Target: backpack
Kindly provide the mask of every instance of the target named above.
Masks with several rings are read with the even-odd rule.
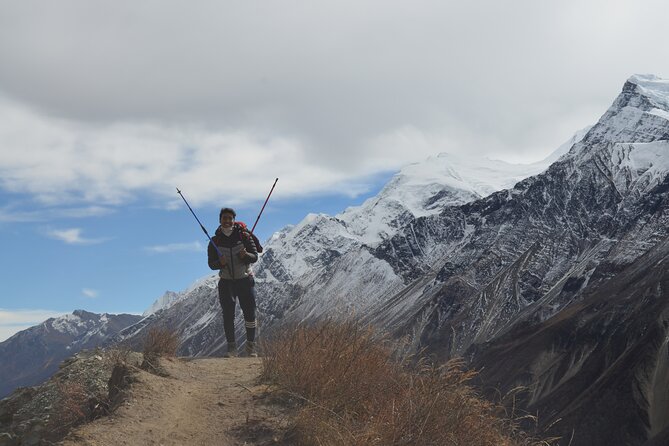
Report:
[[[248,239],[250,237],[252,238],[256,247],[258,253],[263,253],[263,248],[258,238],[248,229],[246,224],[240,221],[236,221],[235,224],[239,231],[240,237]]]

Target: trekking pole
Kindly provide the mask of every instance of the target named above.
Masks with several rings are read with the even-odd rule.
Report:
[[[178,194],[179,194],[193,215],[200,226],[202,230],[208,238],[211,243],[215,248],[220,258],[222,255],[218,249],[218,248],[214,243],[207,231],[198,218],[191,207],[186,200],[181,191],[177,187],[176,189]]]
[[[269,193],[255,222],[251,230],[252,234],[260,218],[269,199],[278,181],[278,178],[276,178],[274,183]]]
[[[186,200],[181,191],[177,187],[176,189],[178,193],[186,204],[190,211],[193,215],[197,221],[201,228],[208,238],[211,244],[215,249],[219,257],[220,258],[224,257],[223,256],[218,247],[213,241],[212,239],[205,228],[202,224],[193,210]],[[230,266],[226,264],[226,265],[230,270]]]

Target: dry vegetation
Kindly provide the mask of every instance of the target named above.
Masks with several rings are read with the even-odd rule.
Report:
[[[73,428],[107,414],[112,410],[115,403],[120,399],[119,395],[129,384],[130,378],[128,369],[129,355],[133,352],[124,348],[118,347],[105,350],[96,350],[91,352],[89,358],[72,363],[76,370],[70,372],[69,366],[63,369],[54,377],[52,391],[52,406],[49,411],[46,433],[44,437],[44,441],[54,441],[59,440]],[[100,380],[107,372],[117,376],[116,380]],[[123,376],[119,375],[119,370],[123,370]]]
[[[133,380],[132,369],[136,367],[130,357],[134,355],[128,346],[121,345],[105,350],[96,350],[93,357],[99,358],[99,364],[90,369],[107,369],[111,375],[104,387],[90,385],[90,379],[84,374],[64,374],[56,377],[54,389],[55,395],[53,407],[48,423],[48,434],[45,439],[53,441],[61,439],[74,427],[110,413],[123,401],[126,389]],[[179,344],[179,337],[174,331],[164,328],[152,328],[145,337],[142,354],[143,358],[141,368],[156,374],[164,374],[159,361],[160,357],[175,357]]]
[[[143,349],[143,362],[141,367],[147,371],[161,375],[166,375],[160,366],[159,361],[159,357],[175,357],[180,344],[180,340],[178,335],[175,331],[168,328],[160,327],[154,327],[149,330],[144,340]]]
[[[544,445],[551,443],[530,438],[504,416],[504,409],[481,398],[468,383],[475,373],[463,370],[461,362],[452,361],[442,366],[435,366],[420,362],[411,366],[395,359],[390,344],[355,322],[339,323],[327,322],[308,327],[294,327],[278,334],[264,349],[267,354],[263,360],[262,379],[273,384],[285,395],[300,402],[295,422],[290,434],[291,445],[366,445],[461,445],[465,446]]]
[[[175,357],[180,343],[178,335],[176,332],[168,328],[158,327],[154,327],[149,330],[145,338],[143,350],[143,354],[146,356],[158,356]]]
[[[87,387],[85,383],[79,380],[71,381],[60,380],[56,383],[57,397],[52,414],[48,424],[49,430],[47,438],[54,439],[61,439],[71,428],[94,419],[101,415],[105,414],[107,410],[106,395],[102,393],[93,391]]]

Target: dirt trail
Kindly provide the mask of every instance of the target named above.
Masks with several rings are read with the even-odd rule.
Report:
[[[137,375],[138,382],[132,384],[129,398],[113,414],[77,428],[62,443],[67,446],[78,445],[100,446],[107,445],[215,445],[219,446],[238,445],[279,445],[279,440],[288,420],[277,406],[266,404],[263,397],[264,388],[256,384],[261,362],[258,358],[204,358],[200,359],[163,359],[160,364],[170,376],[162,377],[140,371]]]

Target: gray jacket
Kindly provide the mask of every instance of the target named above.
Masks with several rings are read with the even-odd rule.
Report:
[[[219,275],[221,279],[228,280],[243,279],[252,276],[251,264],[256,262],[258,258],[258,254],[257,249],[249,231],[243,225],[235,224],[232,232],[230,236],[226,236],[219,226],[212,240],[216,246],[215,248],[211,243],[208,246],[208,263],[210,268],[214,270],[220,270]],[[239,257],[242,249],[246,250],[247,255],[243,258]],[[221,263],[219,259],[219,254],[225,261],[225,266],[221,267]]]

